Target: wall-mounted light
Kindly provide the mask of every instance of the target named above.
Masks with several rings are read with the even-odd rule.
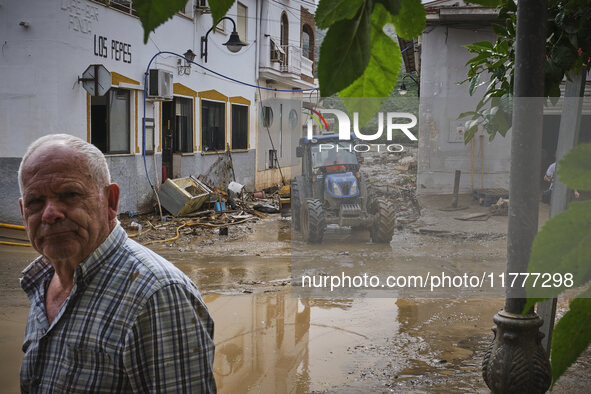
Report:
[[[183,55],[184,59],[178,59],[177,64],[178,71],[178,75],[189,75],[191,70],[191,62],[195,59],[196,55],[191,49],[188,49]]]
[[[412,79],[416,84],[418,89],[418,93],[417,94],[420,98],[420,84],[418,80],[414,78],[411,74],[407,74],[402,78],[402,82],[401,85],[398,90],[398,91],[400,95],[404,95],[407,94],[408,90],[404,82],[404,79],[408,78],[407,77]]]
[[[236,23],[232,18],[228,17],[222,17],[207,31],[206,35],[201,37],[201,58],[204,58],[204,62],[207,62],[208,44],[207,38],[209,34],[222,20],[226,19],[231,21],[233,26],[233,30],[227,42],[223,44],[227,47],[228,50],[234,53],[239,52],[242,48],[242,47],[247,45],[246,43],[242,42],[236,30]]]

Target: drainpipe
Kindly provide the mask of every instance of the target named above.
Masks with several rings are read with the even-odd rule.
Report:
[[[255,0],[255,41],[256,39],[255,46],[255,85],[259,85],[258,78],[259,80],[259,63],[260,39],[259,25],[263,17],[259,13],[259,6],[260,0]],[[261,11],[262,13],[262,6]]]
[[[547,0],[520,0],[518,4],[515,65],[515,79],[512,128],[510,180],[510,200],[507,241],[507,273],[527,272],[531,246],[538,229],[539,180],[543,123],[543,96],[546,19]],[[484,357],[482,369],[484,380],[493,393],[545,393],[550,386],[551,376],[549,360],[541,342],[543,335],[539,331],[542,321],[532,308],[526,315],[521,314],[526,302],[525,289],[520,286],[506,289],[505,308],[492,319],[496,325],[493,329],[495,337]]]

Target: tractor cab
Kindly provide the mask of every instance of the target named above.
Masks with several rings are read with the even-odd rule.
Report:
[[[351,152],[352,148],[352,144],[345,142],[340,142],[332,144],[328,150],[325,145],[329,144],[313,144],[311,147],[311,158],[312,170],[318,173],[330,173],[355,172],[359,169],[359,165],[356,154]]]
[[[310,139],[302,137],[296,151],[296,156],[302,158],[302,174],[292,179],[291,188],[292,222],[296,231],[302,231],[307,242],[321,242],[327,224],[369,229],[373,242],[389,242],[392,237],[395,221],[394,206],[388,201],[377,201],[368,195],[364,178],[360,173],[360,159],[354,148],[355,140],[341,141],[336,133],[316,136]]]

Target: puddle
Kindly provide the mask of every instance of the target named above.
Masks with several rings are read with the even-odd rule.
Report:
[[[446,392],[478,392],[486,388],[480,376],[480,353],[485,350],[491,338],[490,330],[492,316],[502,304],[502,300],[402,300],[379,298],[349,299],[304,299],[291,297],[287,291],[233,296],[209,294],[204,298],[216,323],[216,357],[214,367],[219,391],[223,393],[244,392],[368,392],[378,390],[405,390],[417,386],[437,388],[444,380]]]
[[[216,323],[215,339],[216,345],[216,357],[214,366],[219,393],[246,392],[296,392],[301,393],[326,390],[346,384],[356,378],[355,370],[373,365],[374,354],[366,354],[361,357],[351,357],[355,349],[380,344],[385,345],[387,338],[398,330],[396,300],[386,299],[365,299],[361,300],[341,299],[302,299],[291,297],[287,291],[236,296],[223,296],[212,294],[205,296],[205,301]]]

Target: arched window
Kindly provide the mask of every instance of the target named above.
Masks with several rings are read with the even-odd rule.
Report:
[[[314,60],[314,33],[311,27],[307,24],[304,24],[302,31],[302,52],[305,57],[311,60]]]
[[[289,35],[289,26],[287,14],[283,11],[281,18],[280,44],[283,45],[281,46],[288,45]]]

